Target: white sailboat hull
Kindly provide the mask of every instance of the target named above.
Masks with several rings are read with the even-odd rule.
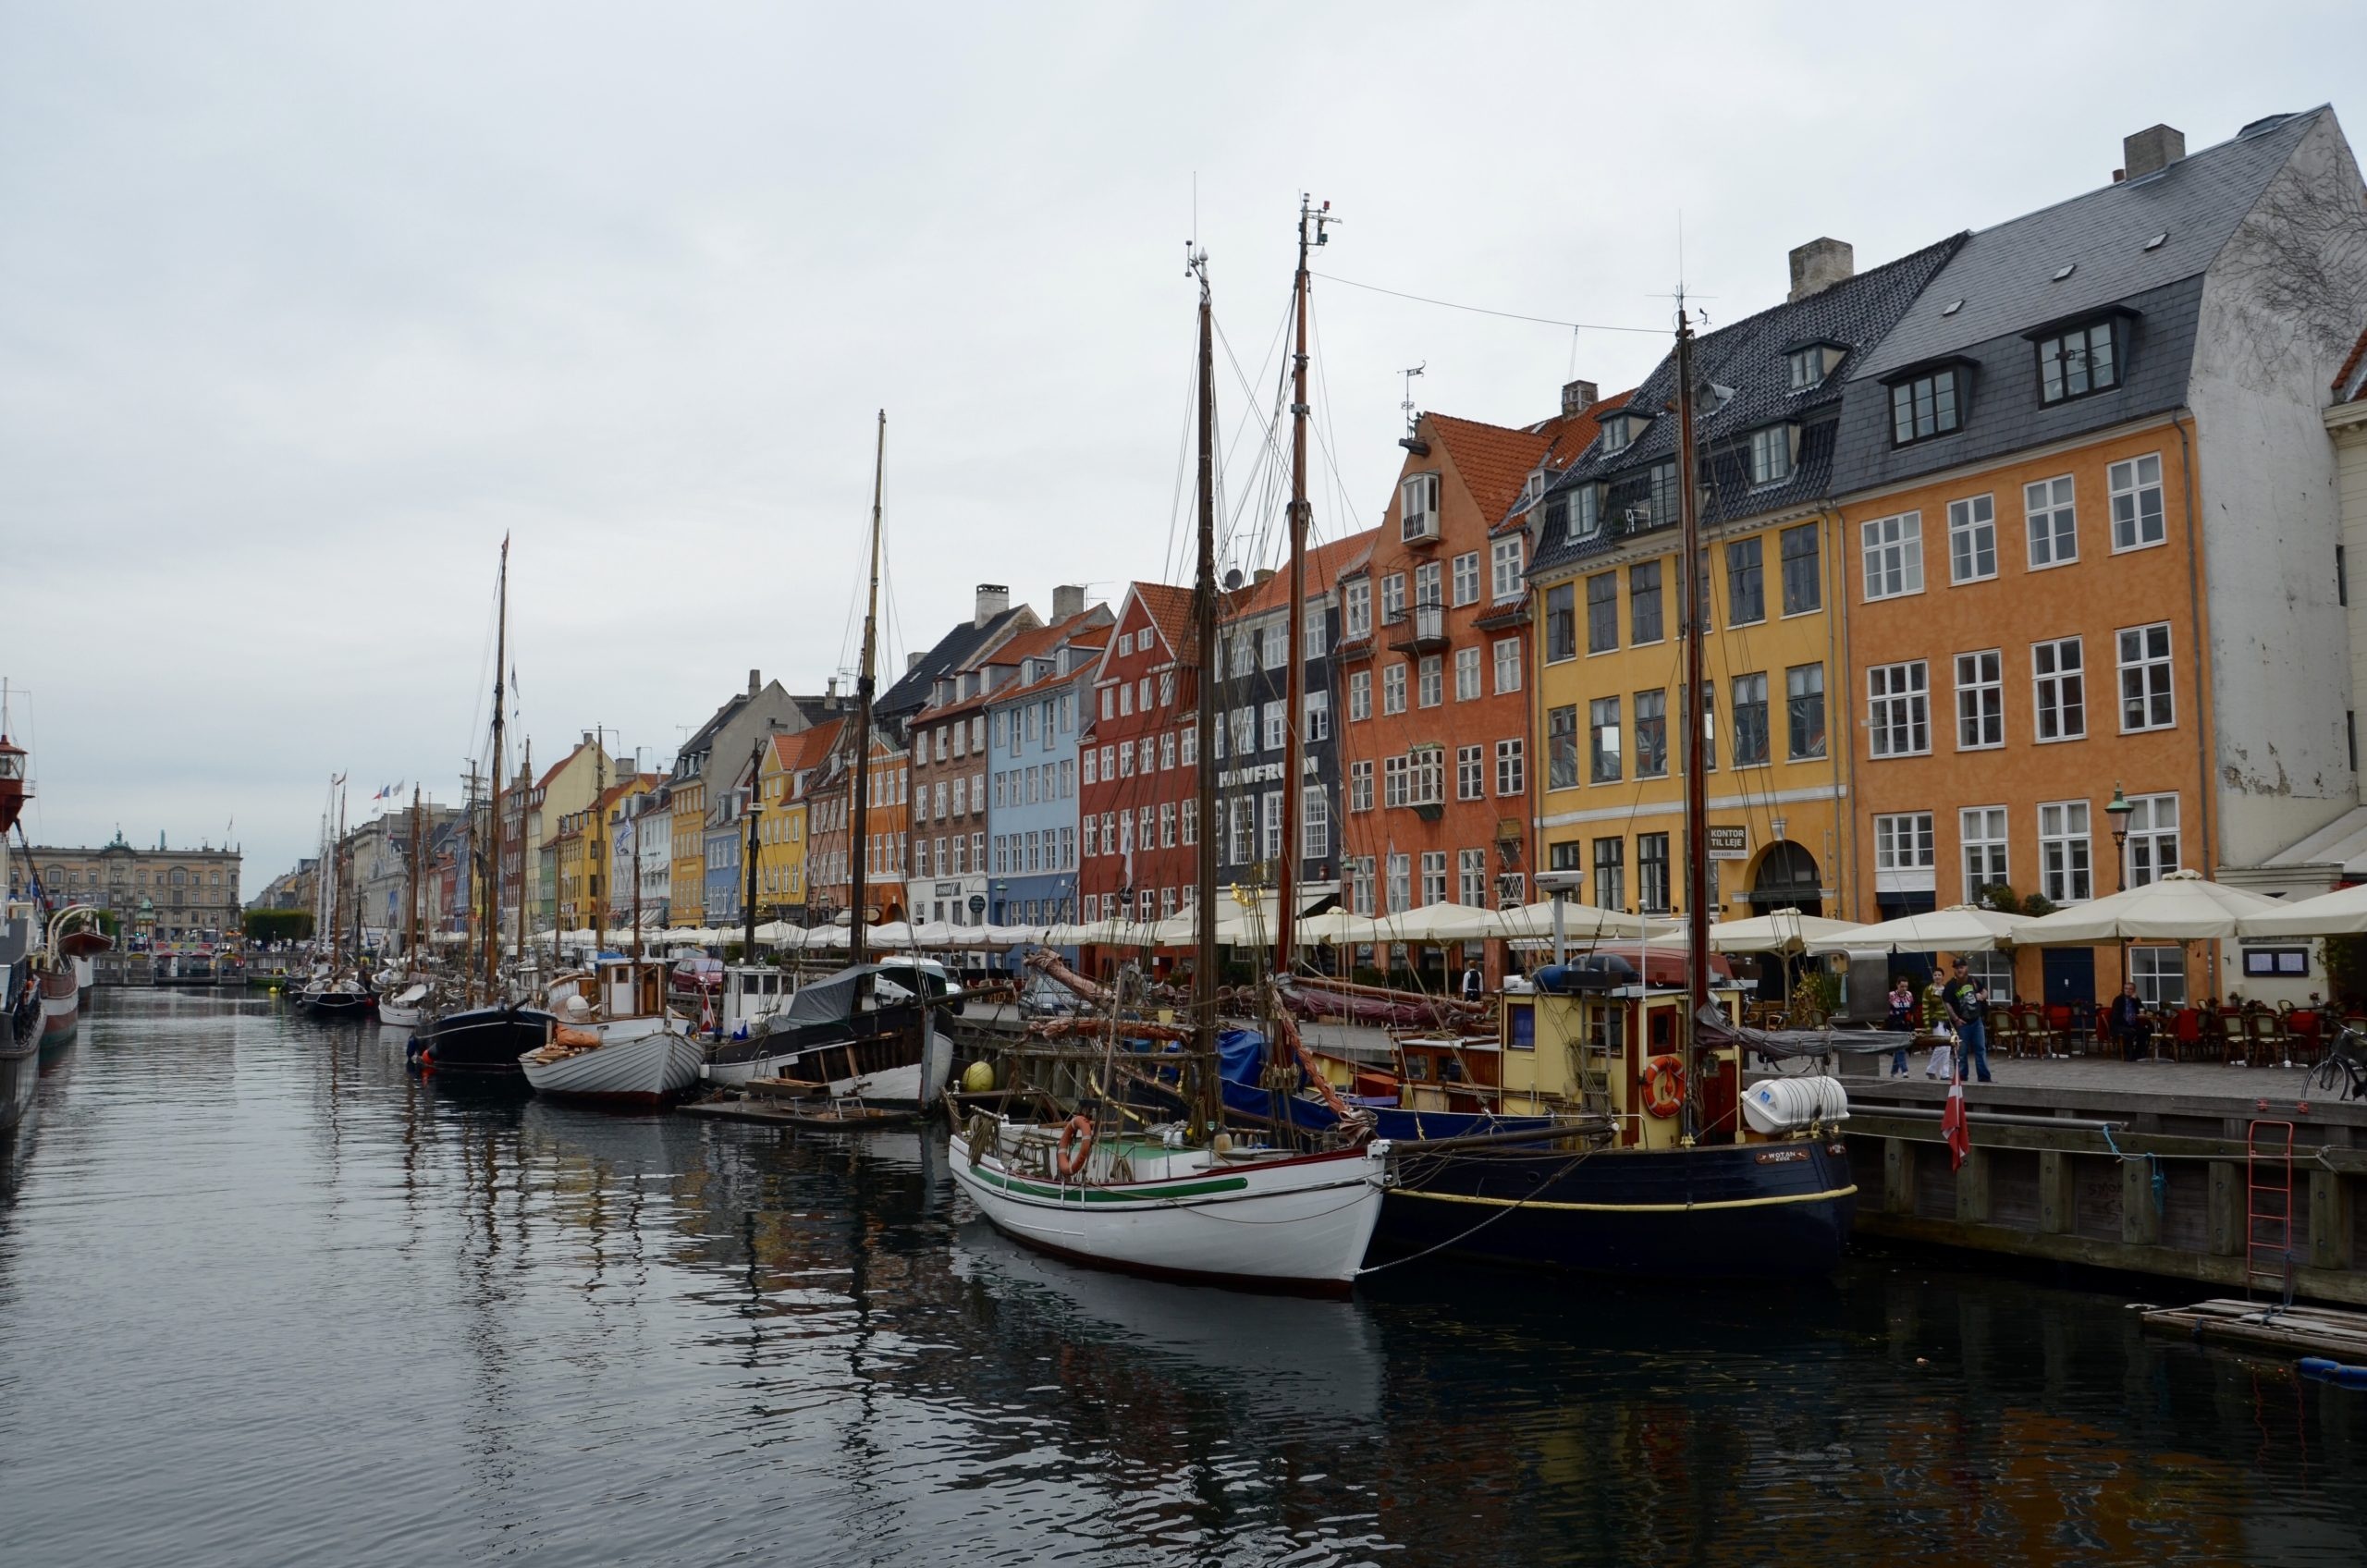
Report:
[[[705,1053],[703,1046],[656,1020],[623,1020],[609,1027],[617,1031],[601,1045],[546,1061],[537,1060],[540,1051],[521,1056],[520,1064],[535,1093],[552,1096],[656,1104],[684,1092],[697,1082]]]
[[[941,1033],[932,1030],[921,1061],[826,1080],[828,1095],[836,1098],[856,1097],[883,1108],[920,1107],[936,1102],[948,1082],[953,1052],[950,1043]],[[804,1059],[827,1061],[843,1059],[844,1053],[827,1047],[808,1047],[774,1056],[707,1064],[704,1075],[710,1084],[723,1088],[743,1088],[752,1079],[798,1075]]]
[[[951,1139],[951,1168],[959,1184],[997,1229],[1033,1247],[1107,1267],[1208,1282],[1345,1293],[1356,1277],[1380,1213],[1385,1182],[1387,1145],[1290,1159],[1234,1160],[1196,1151],[1179,1151],[1158,1180],[1109,1180],[1109,1160],[1098,1151],[1088,1166],[1089,1184],[1036,1172],[1025,1145],[1034,1141],[1007,1121],[999,1124],[993,1148],[973,1150],[970,1128]]]

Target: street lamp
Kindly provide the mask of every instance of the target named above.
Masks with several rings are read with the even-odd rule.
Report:
[[[2111,836],[2115,844],[2118,865],[2116,891],[2127,891],[2127,864],[2125,850],[2128,833],[2128,822],[2135,807],[2125,799],[2120,783],[2116,779],[2112,802],[2103,809],[2111,823]]]

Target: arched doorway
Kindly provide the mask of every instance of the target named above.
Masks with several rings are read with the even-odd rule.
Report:
[[[1748,897],[1754,914],[1764,914],[1781,908],[1793,908],[1807,915],[1821,915],[1821,875],[1814,858],[1803,846],[1785,839],[1769,844],[1755,868]]]

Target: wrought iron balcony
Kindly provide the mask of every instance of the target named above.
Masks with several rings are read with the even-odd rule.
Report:
[[[1389,645],[1392,650],[1413,655],[1423,655],[1441,651],[1449,645],[1441,605],[1433,602],[1414,604],[1404,619],[1393,623]]]

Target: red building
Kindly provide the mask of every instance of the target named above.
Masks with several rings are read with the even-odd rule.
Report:
[[[1123,917],[1153,922],[1188,905],[1194,897],[1199,826],[1196,815],[1197,660],[1193,636],[1193,591],[1168,584],[1136,582],[1129,585],[1093,680],[1088,717],[1080,735],[1080,888],[1084,919]]]

